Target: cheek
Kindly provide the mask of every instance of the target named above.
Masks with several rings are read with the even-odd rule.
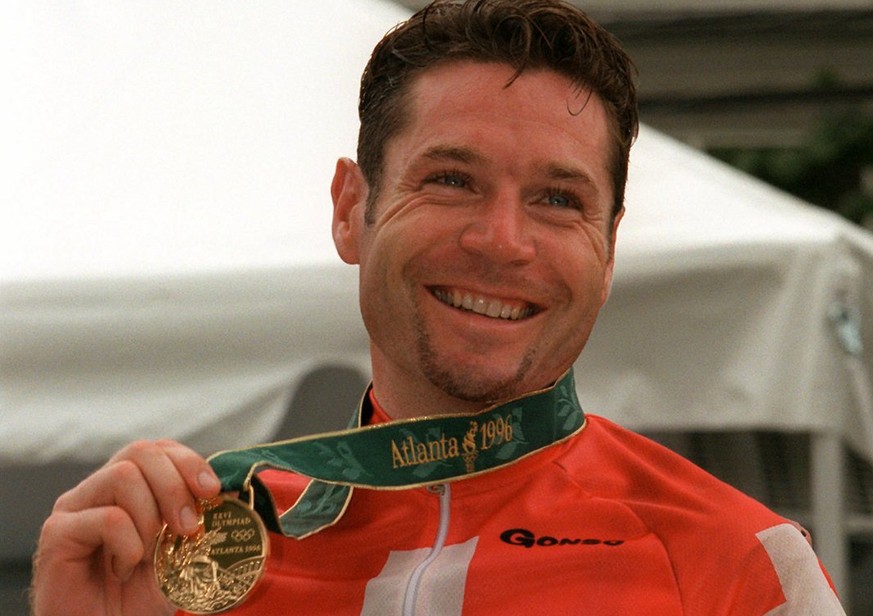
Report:
[[[567,325],[570,330],[568,334],[568,339],[572,339],[572,344],[576,345],[586,340],[603,304],[604,292],[607,282],[606,269],[600,261],[592,257],[570,269],[566,270],[568,275],[573,277],[566,279],[571,297],[570,316]]]
[[[410,263],[414,262],[416,243],[404,229],[385,228],[373,233],[364,244],[361,254],[360,273],[360,299],[363,310],[368,310],[374,313],[395,309],[399,303],[403,302],[409,285],[407,281]]]
[[[427,216],[423,213],[411,212],[400,219],[395,220],[378,231],[368,251],[367,257],[377,269],[377,276],[391,280],[395,283],[405,280],[411,280],[420,274],[424,274],[443,263],[457,248],[450,216]]]

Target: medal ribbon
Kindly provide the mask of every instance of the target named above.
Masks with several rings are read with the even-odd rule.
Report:
[[[345,511],[353,487],[376,489],[403,489],[453,481],[506,466],[576,433],[584,426],[585,418],[577,397],[571,370],[552,387],[472,414],[416,418],[303,437],[290,440],[217,453],[208,459],[221,481],[223,491],[252,491],[254,506],[270,529],[290,537],[303,538],[335,523]],[[286,512],[279,514],[269,490],[257,476],[257,471],[268,468],[295,472],[312,480],[297,502]],[[360,410],[353,423],[360,424]]]

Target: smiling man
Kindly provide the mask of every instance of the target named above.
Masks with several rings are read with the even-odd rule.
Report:
[[[352,160],[339,161],[334,187],[334,235],[340,255],[348,262],[360,264],[362,314],[370,335],[375,397],[397,417],[478,410],[486,403],[514,397],[553,383],[566,372],[581,350],[608,293],[616,228],[621,215],[611,216],[614,194],[609,171],[612,149],[606,112],[599,98],[573,84],[567,77],[544,69],[530,69],[512,80],[516,69],[506,64],[457,60],[433,68],[417,78],[407,95],[409,119],[403,131],[387,142],[381,185],[368,217],[368,184]]]
[[[585,414],[576,397],[572,369],[610,292],[629,153],[638,126],[632,64],[613,38],[574,7],[554,0],[472,0],[464,3],[436,2],[387,35],[377,46],[362,78],[358,161],[340,159],[332,185],[334,241],[342,259],[359,267],[361,312],[370,337],[373,379],[349,430],[217,454],[208,461],[174,441],[133,443],[59,500],[41,535],[32,590],[36,616],[181,613],[413,615],[508,614],[688,615],[843,614],[838,600],[801,529],[667,450],[596,415]],[[217,494],[242,491],[242,500]]]

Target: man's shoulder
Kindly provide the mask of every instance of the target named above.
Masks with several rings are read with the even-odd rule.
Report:
[[[750,531],[786,521],[766,506],[719,479],[689,460],[653,440],[596,415],[587,415],[587,425],[566,456],[567,469],[594,495],[623,501],[640,515],[648,518],[667,517],[672,520],[683,515],[709,519],[713,524],[747,525]]]
[[[588,425],[567,450],[562,463],[592,497],[607,498],[627,508],[659,539],[670,559],[688,613],[702,613],[712,597],[732,597],[733,607],[723,613],[761,613],[785,602],[788,608],[809,605],[824,606],[814,613],[841,613],[831,587],[803,529],[664,446],[601,417],[588,415]]]

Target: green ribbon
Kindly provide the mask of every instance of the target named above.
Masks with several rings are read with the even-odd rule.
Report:
[[[553,386],[476,413],[407,419],[369,426],[360,426],[361,408],[353,420],[353,426],[346,430],[217,453],[208,460],[221,480],[223,491],[252,491],[255,508],[270,529],[290,537],[303,538],[333,524],[341,517],[355,487],[375,489],[403,489],[453,481],[506,466],[576,433],[584,426],[585,417],[577,398],[572,370]],[[258,477],[257,471],[268,468],[294,472],[311,479],[307,488],[292,508],[280,514],[267,487]]]

